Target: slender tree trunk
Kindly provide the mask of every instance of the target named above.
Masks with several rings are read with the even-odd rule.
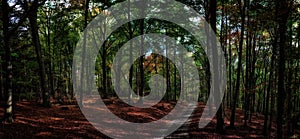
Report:
[[[262,106],[263,104],[263,107],[262,111],[264,115],[265,113],[265,112],[266,106],[265,108],[266,104],[265,106],[266,102],[266,91],[267,87],[268,86],[264,85],[263,96],[263,101]],[[264,81],[266,84],[267,80],[267,69],[268,69],[266,65],[267,58],[266,60],[267,54],[265,54],[264,66],[265,68],[264,77]]]
[[[266,102],[266,98],[267,100],[266,95],[266,89],[267,87],[265,84],[263,90],[262,96],[263,95],[262,109],[262,113],[265,114],[265,112],[266,106],[265,108],[266,104],[265,106]],[[264,83],[266,84],[267,80],[267,71],[266,60],[264,60],[264,68],[265,66],[264,73]]]
[[[286,114],[287,127],[288,135],[292,135],[293,131],[292,124],[292,95],[293,90],[292,86],[288,87],[287,88],[287,103],[286,110],[287,110]],[[293,83],[293,68],[292,70],[293,64],[294,62],[292,58],[289,58],[288,63],[288,70],[287,83],[288,85],[292,85]],[[292,24],[290,24],[289,27],[289,38],[288,53],[293,53],[291,52],[292,48],[293,39],[292,34],[293,36],[292,28]]]
[[[268,130],[271,131],[272,130],[273,120],[273,114],[272,113],[276,112],[275,109],[275,101],[276,103],[275,95],[276,91],[274,90],[272,90],[271,93],[271,100],[270,104],[271,102],[270,107],[271,108],[270,111],[271,115],[270,113],[270,118],[268,126]],[[275,89],[277,87],[275,83],[272,82],[273,85],[272,85]],[[275,82],[277,79],[277,78],[275,75],[274,78]],[[268,135],[270,136],[270,132],[271,133],[270,131]]]
[[[210,19],[210,24],[213,32],[216,33],[216,12],[217,4],[216,0],[211,0],[210,3],[210,12],[211,16]],[[221,104],[217,111],[217,124],[216,128],[217,132],[222,133],[224,132],[223,126],[224,126],[223,112],[223,108],[222,103]],[[212,51],[213,55],[214,56],[218,55],[218,51],[216,54],[216,49],[217,46],[216,42],[216,38],[214,37],[210,37],[211,44],[212,50],[215,50],[215,51]],[[220,72],[219,69],[214,71],[214,75],[215,77],[219,77]],[[216,88],[210,88],[213,89],[214,93],[218,93],[220,92],[220,88],[218,87]],[[218,65],[218,58],[213,58],[213,65]],[[219,101],[223,98],[219,98],[215,101]],[[217,81],[216,80],[214,84],[216,84]],[[218,68],[216,67],[215,67],[213,68]],[[219,96],[218,94],[217,96]]]
[[[276,34],[273,44],[271,60],[271,67],[268,69],[270,70],[268,84],[267,88],[267,92],[265,104],[264,123],[264,127],[263,132],[265,136],[269,134],[266,133],[268,132],[267,128],[268,124],[269,110],[269,104],[271,89],[272,83],[273,85],[273,80],[276,80],[274,79],[273,78],[273,70],[271,69],[274,69],[274,64],[276,63],[274,63],[276,51],[277,40],[277,36]],[[272,122],[271,120],[270,122]]]
[[[251,76],[250,74],[252,66],[251,65],[251,55],[252,37],[252,33],[250,29],[250,24],[249,20],[248,20],[247,19],[247,24],[246,41],[246,75],[245,92],[244,91],[245,96],[244,109],[244,126],[246,127],[248,122],[249,116],[250,103],[251,97]],[[247,17],[249,19],[249,11],[248,10],[246,11],[245,9],[244,13]],[[245,1],[244,6],[245,7],[249,7],[249,1]]]
[[[157,67],[158,63],[157,60],[159,57],[159,56],[155,54],[154,59],[155,59],[154,62],[155,68],[154,66],[155,74],[158,74],[158,70]],[[157,92],[157,98],[159,98],[160,94],[159,96],[159,92]],[[155,84],[156,84],[157,87],[158,85],[158,81],[157,80]]]
[[[228,38],[228,11],[226,6],[225,12],[225,40],[223,36],[225,47],[224,45],[225,49],[228,47],[229,47],[227,51],[226,60],[226,64],[228,68],[228,73],[229,83],[228,87],[229,87],[227,91],[227,107],[229,108],[230,106],[232,90],[231,79],[231,44],[226,41],[230,38]],[[223,6],[224,7],[225,9],[225,6]]]
[[[1,63],[0,64],[0,73],[1,71],[0,76],[0,101],[5,100],[5,98],[3,90],[4,86],[3,85],[3,71],[4,73],[3,68],[4,65]],[[5,58],[4,60],[2,54],[0,57],[0,61],[5,60]]]
[[[52,71],[52,58],[51,47],[50,42],[51,44],[50,36],[51,38],[50,34],[51,36],[50,29],[50,17],[48,16],[50,16],[47,12],[47,43],[49,60],[49,76],[50,80],[49,78],[50,85],[49,83],[50,87],[50,93],[54,98],[54,81]]]
[[[294,92],[295,90],[294,95],[295,93],[294,97],[293,106],[293,111],[295,112],[300,108],[298,104],[298,96],[296,95],[296,91],[300,89],[299,85],[298,87],[295,87]],[[296,84],[300,84],[300,81],[296,79],[298,74],[299,74],[299,70],[295,71],[297,72],[294,72],[294,76],[295,80],[294,78]],[[296,65],[296,69],[300,69],[299,68],[299,62],[297,62]]]
[[[46,107],[50,107],[50,102],[49,93],[46,86],[47,85],[46,80],[46,76],[44,63],[41,50],[41,46],[39,38],[38,28],[37,19],[38,5],[38,1],[34,1],[32,4],[31,8],[33,8],[31,13],[29,17],[28,17],[29,19],[31,31],[32,40],[35,47],[39,68],[40,82],[41,80],[40,86],[41,84],[42,93],[43,105]]]
[[[187,96],[187,92],[185,92],[185,87],[184,83],[185,85],[184,79],[185,81],[185,77],[183,75],[179,75],[181,76],[180,79],[181,77],[180,82],[180,94],[181,92],[180,96],[182,93],[183,96],[183,100],[185,98],[186,100]],[[180,65],[181,63],[180,68],[182,69],[180,69],[183,74],[184,72],[184,71],[185,67],[184,69],[185,64],[183,58],[184,60],[184,54],[182,53],[180,53]]]
[[[82,53],[81,69],[80,78],[80,97],[79,104],[82,108],[83,104],[83,94],[85,93],[86,89],[86,84],[85,86],[86,82],[84,81],[88,80],[84,77],[84,73],[86,69],[85,70],[86,64],[85,66],[86,62],[86,34],[87,36],[86,31],[84,31],[84,35],[82,49],[83,52]],[[88,15],[89,1],[91,0],[85,0],[85,4],[84,21],[84,27],[86,28],[88,24]]]
[[[208,90],[207,88],[206,98],[210,99],[209,98],[211,86],[211,78],[210,67],[211,69],[209,62],[211,62],[207,59],[205,59],[205,67],[206,65],[205,69],[206,79],[207,86]],[[209,27],[206,23],[205,26],[205,31],[207,38],[206,36],[207,46],[207,52],[211,55],[213,54],[209,53],[213,50],[212,49],[210,46],[211,46],[211,42],[214,42],[208,38],[211,38],[210,33],[211,30],[209,30]],[[207,0],[204,1],[205,17],[206,21],[210,23],[211,22],[210,17],[211,17],[210,10],[210,2]],[[209,110],[209,114],[212,115],[212,103],[210,103],[208,104]],[[211,102],[210,100],[209,102]]]
[[[102,77],[103,75],[102,80],[102,90],[101,90],[104,98],[106,98],[108,96],[107,87],[107,77],[106,62],[106,43],[103,43],[105,44],[101,47],[102,49],[102,53],[101,57],[102,61],[101,65],[102,71]]]
[[[87,92],[85,92],[88,96],[91,92],[91,83],[89,83],[93,80],[89,74],[91,69],[90,68],[90,62],[92,61],[86,61],[85,67],[86,66],[85,70],[86,74],[86,81],[85,79],[86,83],[86,88],[85,86],[86,90],[85,91]],[[87,56],[89,56],[88,54]],[[63,63],[62,61],[61,63]],[[61,77],[60,79],[62,79]]]
[[[245,6],[243,5],[242,4],[241,0],[239,0],[239,4],[241,15],[242,22],[241,25],[241,33],[239,42],[238,57],[238,63],[237,76],[235,92],[234,96],[231,110],[230,127],[234,127],[235,117],[236,105],[238,97],[238,95],[240,91],[240,79],[242,64],[242,57],[243,41],[244,36],[245,14]]]
[[[173,68],[174,66],[174,71],[173,75],[174,79],[173,78],[174,84],[173,86],[174,90],[174,101],[176,101],[177,97],[176,92],[177,94],[177,90],[176,87],[177,89],[176,76],[176,71],[177,73],[176,68],[175,62],[174,64]],[[173,51],[174,55],[174,61],[176,61],[176,48],[174,48],[174,53]]]
[[[138,63],[137,61],[137,65],[135,69],[135,77],[136,81],[135,79],[136,88],[136,92],[138,99],[139,97],[139,88],[140,90],[139,85],[139,76],[138,71],[139,73],[139,69],[138,66],[139,68]]]
[[[143,66],[144,60],[144,56],[141,56],[139,62],[139,70],[140,74],[139,72],[140,77],[139,86],[139,103],[143,104],[141,103],[143,103],[144,91],[144,70]],[[144,33],[144,19],[141,19],[140,22],[140,34],[143,35]],[[140,54],[143,55],[144,53],[144,36],[140,36],[141,38],[141,47],[140,45],[141,49]]]
[[[167,80],[166,78],[167,82],[166,86],[167,84],[166,96],[168,102],[170,99],[169,100],[170,96],[171,89],[170,82],[170,62],[168,58],[169,53],[168,46],[166,46],[166,57],[167,55],[166,60],[166,76]]]
[[[249,112],[249,104],[250,100],[249,96],[251,95],[249,95],[250,89],[250,69],[251,69],[250,65],[250,61],[251,51],[250,53],[251,45],[251,37],[248,37],[252,35],[251,34],[248,30],[247,32],[246,43],[247,44],[246,49],[246,77],[245,75],[246,80],[244,94],[245,96],[244,100],[245,98],[244,105],[244,125],[246,128],[247,124],[249,115],[248,110]],[[247,20],[247,22],[247,27],[249,24]]]
[[[4,94],[6,99],[5,114],[4,112],[3,122],[8,123],[12,123],[13,121],[13,116],[12,95],[12,69],[11,56],[10,43],[9,28],[9,6],[7,2],[8,1],[2,0],[2,8],[3,16],[2,14],[3,30],[3,36],[5,55],[4,59],[5,61],[4,65],[5,77],[4,90]]]
[[[283,137],[283,129],[282,131],[283,121],[284,107],[286,94],[285,93],[285,88],[284,83],[285,77],[284,79],[285,73],[285,57],[286,41],[286,37],[287,25],[286,27],[288,17],[288,13],[287,0],[277,0],[277,2],[276,6],[278,10],[275,11],[281,11],[277,13],[279,28],[279,53],[279,61],[278,65],[280,65],[278,71],[278,86],[277,105],[277,139],[282,139]]]
[[[133,37],[133,33],[131,25],[131,21],[130,23],[131,19],[130,11],[131,9],[130,0],[128,0],[128,22],[129,20],[128,24],[129,36],[130,41],[129,39],[130,43],[130,55],[129,59],[131,63],[133,60],[132,52],[133,50],[133,42],[131,40]],[[131,85],[133,85],[132,80],[133,82],[133,67],[134,63],[130,69],[129,76],[129,83],[130,87],[127,89],[129,89],[128,91],[132,92],[129,90],[131,90],[133,86]],[[128,101],[129,105],[131,103],[132,95],[131,93],[127,94],[129,95],[128,97]]]
[[[251,63],[250,79],[251,80],[250,84],[250,88],[251,92],[252,102],[251,101],[252,105],[250,111],[249,123],[250,121],[251,123],[252,115],[255,111],[255,99],[256,101],[255,93],[256,95],[255,88],[256,81],[255,72],[255,68],[256,58],[257,60],[256,55],[256,51],[255,53],[256,45],[256,34],[254,31],[253,35],[254,34],[251,38],[251,41],[253,38],[253,44],[251,52],[252,56],[251,60],[249,61],[251,61],[250,65]]]
[[[291,118],[292,120],[292,103],[291,105],[292,99],[291,100],[292,94],[292,89],[291,87],[287,87],[287,95],[286,99],[288,100],[286,100],[287,104],[286,109],[286,113],[287,129],[287,133],[288,135],[292,135],[293,130],[292,127]],[[292,83],[292,74],[291,67],[292,63],[290,62],[293,60],[290,60],[288,66],[289,71],[288,74],[287,80],[287,84],[291,85]]]
[[[228,69],[229,67],[229,74],[228,72],[229,76],[229,93],[230,97],[229,102],[231,102],[233,101],[233,96],[232,89],[233,91],[232,87],[233,89],[232,84],[232,46],[229,42],[229,64]],[[230,103],[228,103],[228,107],[229,106],[232,106],[230,108],[232,109],[233,108],[232,105],[230,105]]]

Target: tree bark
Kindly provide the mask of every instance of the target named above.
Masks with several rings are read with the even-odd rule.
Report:
[[[84,35],[82,49],[83,52],[82,53],[81,69],[80,78],[80,97],[79,104],[82,108],[83,104],[83,94],[84,94],[86,90],[85,91],[86,86],[84,81],[88,79],[84,78],[84,73],[86,69],[85,68],[86,64],[85,66],[86,60],[85,62],[86,56],[86,35],[87,35],[86,31],[84,31]],[[86,28],[88,24],[88,15],[89,1],[91,0],[85,0],[85,4],[83,5],[85,5],[84,20],[84,27]]]
[[[39,68],[40,81],[41,81],[40,85],[41,85],[42,92],[43,106],[48,107],[50,107],[50,100],[48,91],[46,85],[47,85],[46,80],[46,76],[44,62],[42,57],[41,46],[39,38],[38,28],[37,19],[37,14],[39,5],[38,1],[34,1],[30,7],[31,8],[33,8],[29,17],[30,26],[32,38],[32,41],[34,45],[37,57]]]
[[[211,0],[210,3],[210,15],[211,13],[210,19],[210,23],[213,33],[216,33],[216,15],[217,1],[215,0]],[[224,127],[223,129],[224,124],[223,113],[223,109],[222,102],[221,104],[217,111],[217,122],[216,131],[219,133],[223,133],[224,131]],[[217,47],[216,38],[211,36],[211,44],[212,50],[216,50],[211,52],[215,54],[212,55],[215,56],[217,56],[219,52],[215,52],[217,51]],[[215,77],[219,77],[220,71],[220,69],[218,69],[214,71],[214,75]],[[214,93],[218,93],[220,92],[220,88],[218,87],[214,88],[210,88],[213,89]],[[218,65],[218,58],[215,58],[213,57],[213,65]],[[222,98],[217,98],[216,102],[217,101],[221,101]],[[214,80],[215,83],[212,84],[216,84],[217,81]],[[218,67],[214,67],[215,70]],[[219,96],[218,94],[217,96]]]
[[[274,81],[273,77],[273,73],[272,69],[274,69],[274,63],[276,50],[277,40],[277,36],[276,34],[273,44],[272,52],[271,61],[271,65],[270,69],[269,78],[267,89],[267,91],[266,100],[264,106],[265,104],[264,118],[265,116],[264,121],[264,127],[263,132],[266,137],[268,131],[267,128],[268,123],[269,111],[269,104],[271,89],[273,79]]]
[[[238,57],[238,63],[237,76],[235,92],[234,96],[231,110],[230,127],[234,127],[235,117],[236,105],[238,97],[239,91],[240,93],[240,79],[242,64],[242,55],[243,43],[244,33],[245,17],[245,6],[243,5],[242,4],[241,0],[239,0],[239,4],[241,15],[242,22],[241,25],[241,33],[239,42]]]
[[[133,59],[132,52],[133,50],[133,43],[131,39],[133,38],[133,33],[131,23],[131,17],[130,13],[131,9],[130,0],[128,0],[128,25],[130,46],[130,55],[129,59],[132,64],[133,62],[132,63]],[[134,63],[130,69],[129,76],[129,84],[130,86],[128,90],[128,103],[131,104],[132,95],[130,90],[131,90],[133,86],[133,70],[134,66],[133,68]],[[129,92],[130,91],[130,94]]]
[[[49,83],[50,87],[50,93],[54,98],[54,80],[52,70],[52,58],[51,47],[50,42],[51,44],[51,40],[50,36],[51,38],[50,27],[50,18],[49,16],[51,15],[47,14],[47,45],[48,49],[49,63],[49,79],[50,85]]]
[[[282,139],[283,137],[283,132],[282,128],[283,124],[283,119],[285,100],[286,95],[285,92],[285,88],[284,83],[285,77],[284,79],[285,73],[285,57],[286,41],[286,37],[287,25],[286,27],[288,17],[288,13],[287,0],[277,0],[276,8],[278,12],[277,14],[279,27],[279,52],[279,61],[278,65],[280,65],[278,71],[278,86],[277,105],[277,139]]]
[[[11,54],[10,45],[9,26],[9,6],[7,2],[8,1],[2,0],[2,8],[3,16],[2,14],[3,30],[3,36],[5,55],[4,59],[5,61],[4,65],[5,77],[4,90],[4,94],[6,99],[5,114],[4,112],[3,122],[8,123],[12,123],[13,121],[13,116],[12,95],[12,71]]]
[[[142,104],[143,104],[144,90],[144,67],[143,69],[144,56],[141,56],[139,62],[139,73],[140,71],[139,76],[140,76],[139,81],[139,103]],[[143,37],[144,33],[144,19],[141,19],[140,22],[140,30],[141,46],[140,55],[143,55],[144,53],[144,35]]]

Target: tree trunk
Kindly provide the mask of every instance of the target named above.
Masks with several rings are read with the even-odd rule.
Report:
[[[287,102],[286,100],[287,104],[286,109],[287,110],[286,114],[287,127],[288,135],[292,135],[293,131],[292,124],[292,96],[294,91],[292,85],[293,83],[293,68],[292,70],[293,64],[294,62],[292,58],[289,58],[288,63],[288,69],[287,84],[292,86],[289,87],[287,87]],[[292,51],[293,39],[292,34],[293,36],[292,28],[292,24],[290,24],[289,27],[289,38],[288,53],[293,53],[290,51]],[[295,78],[298,75],[294,75]]]
[[[253,38],[253,43],[251,55],[252,55],[251,61],[250,65],[251,63],[250,79],[251,83],[250,81],[250,86],[252,102],[251,101],[252,105],[250,111],[249,123],[250,121],[251,123],[252,115],[255,111],[255,99],[256,101],[255,93],[256,95],[255,88],[256,83],[255,70],[255,65],[256,61],[257,57],[256,59],[256,54],[255,49],[257,48],[256,45],[256,34],[254,31],[253,35],[254,34],[252,38],[251,36],[251,41]]]
[[[139,103],[142,104],[143,104],[144,90],[144,67],[143,69],[144,56],[141,56],[139,62],[139,73],[140,71],[139,76],[140,76],[139,80],[140,78],[139,83]],[[141,19],[140,22],[140,31],[141,37],[140,35],[141,39],[141,46],[140,55],[143,55],[144,53],[144,36],[142,36],[144,33],[144,19]]]
[[[54,82],[52,70],[52,58],[51,47],[50,42],[51,44],[50,34],[51,36],[50,31],[50,18],[49,16],[51,15],[47,14],[47,42],[49,61],[49,73],[48,77],[49,75],[50,89],[50,93],[54,98]]]
[[[13,116],[12,118],[13,113],[12,98],[12,68],[11,57],[10,42],[9,29],[9,6],[7,2],[8,1],[3,0],[2,3],[2,8],[3,16],[2,14],[3,30],[3,36],[5,55],[4,59],[5,61],[4,65],[5,77],[4,90],[4,94],[6,99],[5,114],[4,112],[3,122],[8,123],[12,123],[13,121]]]
[[[235,92],[234,96],[231,110],[230,127],[234,127],[235,117],[236,105],[238,97],[239,91],[240,93],[240,79],[242,64],[242,54],[243,44],[244,32],[245,16],[245,6],[243,5],[242,4],[241,0],[239,0],[239,4],[241,15],[242,22],[241,25],[241,33],[239,42],[238,57],[238,61],[237,76]]]
[[[101,57],[102,61],[101,65],[102,71],[102,77],[103,75],[102,80],[102,88],[101,92],[102,90],[101,94],[102,93],[105,99],[108,95],[107,92],[108,94],[107,89],[107,77],[106,62],[106,43],[104,43],[102,47],[102,53]]]
[[[272,69],[274,69],[274,63],[276,50],[277,40],[277,36],[276,34],[273,44],[272,53],[271,60],[271,64],[269,78],[267,89],[267,92],[265,104],[265,111],[264,116],[265,114],[264,123],[264,127],[263,132],[266,137],[268,131],[267,130],[268,121],[269,111],[269,102],[271,90],[273,76],[273,72]],[[270,122],[272,122],[271,120]]]
[[[85,80],[88,80],[85,78],[84,77],[85,68],[86,64],[85,66],[86,60],[85,62],[86,56],[86,31],[84,31],[84,35],[82,49],[83,52],[82,53],[81,69],[80,78],[80,93],[79,91],[80,95],[79,106],[83,107],[83,94],[84,94],[86,90],[85,91],[86,85]],[[85,3],[84,21],[84,27],[86,28],[88,24],[88,15],[89,1],[91,0],[86,0]]]
[[[205,60],[205,64],[203,65],[207,66],[205,68],[206,81],[207,85],[207,89],[206,98],[210,99],[209,98],[211,86],[211,76],[210,67],[211,69],[209,62],[210,62],[207,57]],[[206,24],[204,25],[205,29],[205,31],[207,38],[206,36],[207,46],[207,52],[211,55],[213,54],[209,53],[212,51],[211,44],[212,40],[210,40],[211,36],[210,38],[210,32],[208,24]],[[210,23],[211,22],[210,19],[210,4],[208,0],[206,0],[204,1],[205,17],[206,21]],[[212,115],[212,104],[210,100],[208,106],[209,110],[209,114]]]
[[[33,8],[31,13],[29,17],[28,17],[29,19],[31,32],[33,44],[34,44],[37,57],[39,68],[40,81],[41,81],[40,85],[41,85],[42,92],[43,106],[48,107],[50,107],[50,100],[48,91],[46,87],[47,83],[46,82],[46,76],[44,62],[42,57],[41,46],[39,38],[38,28],[37,19],[38,5],[38,1],[35,1],[31,4],[33,5],[29,8]]]
[[[131,40],[133,37],[133,33],[131,25],[131,21],[130,23],[131,19],[130,11],[131,9],[130,0],[128,0],[128,25],[130,44],[130,49],[129,51],[130,55],[129,59],[132,64],[133,62],[132,63],[133,59],[132,52],[133,50],[133,42]],[[128,92],[129,93],[128,96],[128,103],[131,104],[132,95],[131,92],[133,91],[129,91],[132,89],[133,81],[132,83],[133,79],[133,65],[134,65],[133,63],[131,69],[130,67],[129,78],[129,83],[130,87],[127,89],[129,89]]]
[[[232,89],[233,91],[232,86],[232,46],[229,41],[229,64],[228,68],[229,72],[228,75],[229,73],[229,100],[228,102],[232,102],[233,100],[233,96]],[[231,109],[233,108],[231,104],[230,106],[230,103],[228,103],[228,105]]]
[[[268,130],[271,131],[273,122],[273,114],[271,114],[275,112],[275,107],[274,109],[275,105],[274,107],[276,100],[275,99],[275,95],[276,91],[274,90],[272,91],[271,92],[271,100],[270,104],[271,102],[270,106],[271,104],[270,109],[271,107],[270,111],[271,115],[270,113],[270,120],[268,121],[270,121],[268,126]],[[277,87],[276,84],[272,82],[272,85],[275,89]],[[275,82],[277,79],[277,78],[275,75],[274,78]],[[270,136],[270,131],[269,134]]]
[[[5,100],[5,96],[3,90],[4,86],[3,85],[3,66],[4,66],[1,62],[0,65],[0,73],[1,71],[0,76],[0,101]],[[0,55],[0,61],[4,60],[6,60],[2,58],[5,56]]]
[[[166,97],[167,101],[171,100],[169,99],[170,97],[171,88],[170,81],[170,62],[168,58],[169,53],[169,49],[167,45],[166,48],[166,78],[167,82],[166,86],[167,84]],[[166,31],[167,33],[168,36],[168,31]]]
[[[217,9],[216,2],[217,4],[216,0],[211,0],[210,3],[210,13],[211,15],[210,20],[210,24],[213,32],[216,33],[216,7]],[[224,124],[223,113],[223,109],[222,102],[221,104],[217,111],[217,122],[216,131],[219,133],[223,133],[224,131],[224,127],[223,129]],[[211,36],[210,35],[211,41],[210,39],[211,43],[212,50],[216,50],[211,52],[216,54],[213,54],[213,56],[217,56],[218,55],[216,43],[216,38]],[[219,77],[220,71],[220,69],[218,69],[214,71],[214,75],[215,77]],[[218,65],[218,58],[212,58],[213,60],[213,65]],[[218,93],[220,92],[220,88],[218,87],[214,88],[211,88],[214,92]],[[221,101],[222,98],[217,98],[216,102]],[[214,84],[219,81],[214,80]],[[218,67],[214,67],[214,69],[216,68]],[[218,94],[217,96],[219,96]]]
[[[173,82],[174,82],[173,86],[174,90],[174,101],[176,101],[177,97],[176,92],[177,94],[177,83],[176,82],[177,78],[176,80],[177,69],[175,64],[175,62],[173,67],[174,69],[173,78],[174,76]],[[174,61],[176,61],[176,48],[174,48],[174,53],[173,51],[174,55]]]
[[[278,65],[280,65],[278,71],[278,86],[277,105],[277,139],[282,139],[283,137],[283,129],[282,131],[283,121],[284,107],[286,94],[285,93],[284,78],[285,74],[285,57],[286,41],[286,37],[287,25],[286,27],[288,16],[288,9],[287,4],[288,4],[286,0],[277,0],[276,7],[276,8],[278,12],[277,14],[279,27],[279,39],[280,37],[279,44],[279,61]]]
[[[249,91],[250,93],[250,68],[251,70],[250,64],[251,50],[250,52],[251,46],[251,37],[249,39],[249,36],[251,36],[251,33],[250,34],[248,30],[247,32],[246,39],[246,45],[247,43],[246,50],[246,74],[245,76],[246,80],[244,94],[245,95],[244,102],[244,124],[245,128],[247,125],[249,114],[248,115],[249,108],[250,96]],[[249,24],[247,20],[247,22],[247,26],[250,27],[248,26]]]

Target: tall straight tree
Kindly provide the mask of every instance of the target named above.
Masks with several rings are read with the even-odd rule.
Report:
[[[24,10],[24,11],[19,18],[21,19],[16,23],[15,24],[10,22],[10,12],[16,7],[10,7],[8,3],[9,2],[4,0],[2,1],[1,2],[2,14],[2,18],[1,18],[3,26],[3,39],[4,45],[3,43],[5,55],[4,56],[4,67],[5,77],[4,92],[6,99],[5,113],[4,116],[3,121],[7,123],[12,123],[13,121],[13,116],[12,118],[13,112],[13,108],[12,103],[13,99],[12,86],[12,78],[13,76],[12,71],[13,67],[12,67],[11,46],[11,40],[14,34],[15,33],[16,33],[19,28],[26,20],[32,9]],[[22,4],[26,3],[28,1],[24,1]]]
[[[85,89],[83,88],[87,87],[83,85],[86,84],[83,82],[87,79],[84,79],[84,75],[86,64],[85,66],[86,60],[85,62],[86,54],[86,35],[87,35],[86,31],[84,31],[83,46],[81,47],[83,47],[82,51],[83,49],[82,56],[82,62],[81,60],[82,64],[81,66],[80,85],[81,85],[80,90],[80,100],[79,105],[82,106],[83,106],[83,96]],[[88,12],[89,4],[90,0],[85,0],[85,4],[84,4],[85,6],[84,11],[85,9],[84,16],[84,28],[86,28],[88,24]]]
[[[268,120],[269,114],[269,104],[270,94],[272,82],[273,75],[273,71],[270,71],[269,75],[269,79],[267,88],[266,101],[264,105],[265,105],[265,111],[264,126],[263,132],[266,137],[267,133]],[[274,67],[275,52],[277,43],[277,36],[276,34],[273,44],[272,52],[271,61],[271,65],[270,69],[273,69]]]
[[[9,6],[6,0],[2,0],[2,14],[3,30],[5,57],[4,69],[5,71],[5,80],[4,91],[6,98],[6,103],[5,112],[4,116],[3,121],[7,123],[11,123],[13,122],[12,111],[12,70],[11,55],[10,44],[9,25]]]
[[[216,33],[216,12],[217,4],[216,0],[210,0],[210,15],[211,13],[210,20],[210,24],[213,32]],[[217,113],[217,124],[216,128],[217,132],[221,133],[225,130],[223,128],[224,124],[223,113],[223,107],[221,102],[221,105],[218,110]],[[211,39],[211,44],[212,50],[216,50],[216,38],[214,37],[210,37]],[[218,65],[218,58],[213,58],[213,65]],[[219,73],[219,68],[218,70],[214,72],[214,76],[218,77]],[[220,88],[213,88],[214,90],[214,92],[219,92]],[[218,51],[217,54],[213,54],[213,56],[214,56],[218,55]],[[220,98],[219,102],[221,100]],[[216,51],[211,51],[214,52]],[[216,68],[215,66],[214,68]],[[217,96],[219,96],[218,94]]]
[[[166,81],[167,79],[166,83],[167,82],[166,86],[167,88],[166,93],[166,97],[167,101],[171,100],[168,98],[170,98],[169,96],[171,95],[171,91],[170,76],[170,62],[168,58],[165,58],[166,62],[165,61],[166,65],[165,64],[166,68]],[[170,52],[168,51],[170,51],[167,45],[166,48],[166,52],[165,50],[166,56],[168,56]],[[169,32],[169,26],[167,26],[166,29],[166,35],[170,35]]]
[[[283,119],[285,100],[286,95],[285,92],[284,80],[285,72],[285,58],[286,40],[287,24],[288,14],[289,16],[288,1],[286,0],[276,0],[276,6],[277,12],[276,14],[278,19],[277,20],[279,26],[278,30],[279,36],[279,64],[277,65],[280,65],[278,71],[278,86],[277,105],[277,139],[282,139],[283,137],[283,132],[282,128],[283,124]]]
[[[244,101],[244,126],[248,126],[247,125],[249,114],[248,114],[250,102],[250,94],[249,94],[251,89],[250,88],[250,72],[251,68],[252,68],[250,64],[251,60],[251,31],[250,27],[249,20],[247,20],[247,24],[246,39],[246,68],[245,75],[246,73],[245,79],[246,79],[245,83],[244,96],[245,96]],[[245,15],[249,18],[249,11],[245,11]],[[244,4],[248,6],[249,2],[248,2]]]
[[[145,86],[144,79],[144,66],[143,68],[144,58],[145,57],[144,54],[145,50],[144,45],[144,39],[145,39],[143,35],[144,35],[145,31],[144,33],[145,27],[145,19],[141,19],[139,20],[140,24],[139,26],[140,36],[141,34],[140,38],[141,40],[140,45],[141,43],[140,55],[143,55],[140,58],[139,62],[138,66],[139,64],[139,88],[138,95],[139,93],[139,98],[138,102],[141,104],[143,103],[144,91],[144,84]],[[140,3],[142,7],[145,7],[146,5],[146,3]],[[142,12],[141,15],[144,15],[145,13],[145,11],[144,10],[140,11]]]
[[[128,0],[128,22],[129,20],[128,24],[129,36],[130,41],[129,39],[130,43],[130,53],[129,51],[130,55],[129,60],[131,63],[133,60],[133,53],[132,55],[133,47],[133,43],[131,39],[133,38],[133,32],[131,24],[131,15],[130,13],[131,9],[130,0]],[[131,68],[130,67],[129,78],[129,86],[130,84],[129,90],[133,87],[133,64]],[[132,91],[127,91],[131,93],[128,94],[128,101],[130,105],[131,101],[132,96],[131,92]]]
[[[39,67],[40,83],[42,91],[42,93],[43,105],[46,107],[50,107],[50,98],[49,93],[46,86],[47,85],[46,80],[46,75],[43,57],[42,56],[41,46],[39,38],[38,26],[37,21],[37,15],[39,6],[43,5],[45,2],[45,0],[44,0],[41,2],[37,0],[36,0],[29,4],[28,5],[29,6],[25,9],[31,9],[30,16],[28,16],[30,24],[31,33],[32,39],[32,41],[34,45],[37,57]]]
[[[230,127],[234,127],[235,118],[236,104],[237,103],[238,95],[240,92],[240,79],[242,64],[242,58],[243,40],[244,36],[245,20],[245,4],[247,0],[244,0],[243,4],[241,0],[238,0],[240,13],[241,13],[241,21],[242,19],[241,26],[241,32],[239,40],[238,58],[238,63],[237,74],[236,85],[235,92],[233,100],[231,110],[232,108],[230,122]]]
[[[144,56],[141,56],[140,60],[139,61],[139,73],[140,71],[139,76],[140,77],[139,80],[140,78],[139,83],[139,93],[138,91],[139,97],[139,103],[141,104],[143,103],[144,91],[143,93],[144,89],[144,67],[143,69]],[[144,53],[144,35],[143,37],[144,31],[144,19],[141,19],[140,22],[140,31],[141,37],[140,35],[141,40],[141,44],[140,48],[141,46],[140,54],[143,55]]]

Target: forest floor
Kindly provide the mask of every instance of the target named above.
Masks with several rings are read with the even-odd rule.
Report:
[[[45,108],[35,102],[22,101],[15,104],[14,111],[14,124],[0,124],[0,138],[67,138],[108,138],[89,123],[84,116],[76,103],[62,104],[55,104],[50,108]],[[216,133],[215,129],[216,123],[215,117],[205,128],[199,129],[198,126],[199,119],[204,107],[204,103],[199,103],[197,108],[194,111],[192,115],[186,123],[166,138],[220,138],[265,138],[262,134],[263,128],[263,115],[257,114],[253,114],[251,121],[246,128],[243,125],[243,111],[237,109],[236,114],[236,123],[234,129],[227,127],[229,126],[230,110],[225,110],[225,132],[221,134]],[[167,113],[173,108],[174,104],[170,103],[162,102],[155,106],[155,112],[147,113],[147,110],[137,110],[133,113],[121,113],[125,110],[134,110],[133,107],[129,107],[116,100],[106,100],[105,102],[108,107],[113,109],[122,106],[122,110],[112,111],[124,119],[134,119],[135,121],[142,120],[156,120]],[[275,138],[276,128],[274,122],[272,128],[269,138]],[[300,130],[296,129],[294,138],[300,137]],[[3,117],[4,110],[1,106],[0,113],[0,117]]]

